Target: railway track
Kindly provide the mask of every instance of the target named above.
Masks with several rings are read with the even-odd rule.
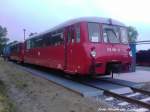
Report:
[[[103,80],[102,78],[102,80],[112,84],[115,85],[119,85],[123,87],[127,87],[131,89],[132,91],[132,92],[130,91],[124,94],[121,94],[114,91],[111,91],[111,90],[100,87],[95,84],[91,83],[81,82],[79,83],[82,83],[91,87],[96,88],[102,90],[103,90],[105,95],[110,96],[110,97],[106,99],[110,100],[113,100],[115,98],[123,100],[124,101],[118,104],[120,106],[132,105],[136,105],[140,107],[137,108],[143,108],[147,110],[141,112],[149,111],[148,112],[150,111],[150,92],[148,91],[143,90],[135,87],[130,86],[116,82],[109,81],[107,80]]]
[[[147,109],[146,112],[148,111],[149,112],[150,110],[150,92],[143,90],[140,89],[132,86],[126,85],[128,84],[118,83],[120,82],[104,79],[100,79],[99,81],[99,79],[95,81],[91,82],[87,80],[83,81],[82,80],[74,79],[69,77],[69,78],[67,77],[68,80],[71,80],[77,83],[81,83],[82,84],[99,90],[103,90],[104,95],[108,96],[106,100],[108,99],[109,101],[113,101],[114,98],[115,100],[115,98],[119,100],[121,100],[121,101],[118,105],[122,106],[129,105],[135,105],[139,107],[137,108],[142,108]],[[105,84],[109,86],[110,85],[116,86],[120,86],[120,88],[128,88],[132,90],[133,91],[130,91],[126,93],[118,93],[107,88],[107,86],[105,87],[103,87]],[[67,78],[65,77],[63,76],[63,78]],[[33,70],[35,70],[34,67]],[[29,72],[32,73],[32,71]],[[60,77],[62,76],[57,76]],[[141,111],[144,112],[146,111]],[[39,69],[38,71],[40,71]]]

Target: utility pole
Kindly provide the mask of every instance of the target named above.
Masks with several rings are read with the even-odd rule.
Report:
[[[24,35],[24,40],[25,42],[25,38],[26,34],[25,36],[26,32],[26,29],[23,29]]]

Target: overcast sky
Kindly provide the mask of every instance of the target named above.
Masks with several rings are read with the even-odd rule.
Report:
[[[136,27],[139,33],[138,41],[139,40],[150,40],[150,5],[149,0],[1,0],[0,3],[0,25],[7,27],[8,31],[8,37],[12,40],[17,40],[22,41],[23,39],[23,28],[27,29],[27,35],[32,32],[36,32],[38,33],[51,28],[52,27],[66,20],[78,17],[89,16],[93,16],[104,17],[113,18],[125,23],[126,25],[130,25]],[[150,44],[146,45],[138,46],[138,49],[146,49],[150,48]]]

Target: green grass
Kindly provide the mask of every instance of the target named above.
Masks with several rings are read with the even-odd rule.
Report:
[[[17,69],[15,68],[17,67],[12,66],[8,66],[7,62],[5,62],[1,57],[0,60],[0,68],[4,69],[2,70],[0,70],[2,72],[5,74],[7,74],[8,78],[10,78],[11,83],[15,84],[15,86],[19,89],[24,89],[28,86],[26,81],[24,80],[20,80],[19,76],[20,77],[24,78],[24,76],[28,75],[22,72]]]
[[[20,89],[25,89],[28,85],[24,82],[20,80],[16,80],[16,87]]]
[[[6,76],[10,84],[12,84],[18,89],[26,89],[26,88],[28,85],[26,81],[27,80],[24,80],[26,75],[27,75],[26,73],[22,73],[22,71],[20,71],[14,66],[9,65],[7,61],[6,63],[1,57],[0,59],[0,74],[2,74]],[[4,84],[6,83],[1,80],[0,81],[0,112],[16,112],[16,107],[14,103],[10,99],[7,94],[7,90],[10,88],[8,86],[7,88],[7,85]]]
[[[12,102],[7,95],[7,92],[5,84],[3,83],[4,82],[0,80],[0,112],[15,112],[15,104],[12,103]]]

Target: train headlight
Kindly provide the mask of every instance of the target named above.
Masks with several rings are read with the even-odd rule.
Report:
[[[91,50],[91,55],[92,57],[96,57],[96,51],[94,49],[92,52]]]
[[[132,51],[129,51],[129,56],[131,56],[132,58],[133,54],[132,56]]]

